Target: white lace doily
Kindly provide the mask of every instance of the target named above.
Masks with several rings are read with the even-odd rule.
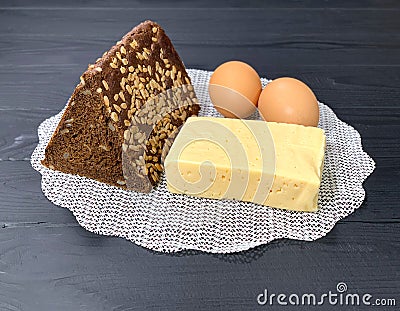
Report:
[[[42,191],[49,200],[55,204],[70,209],[81,226],[88,230],[99,234],[123,237],[139,245],[156,251],[173,252],[185,249],[199,250],[216,253],[227,253],[246,250],[279,238],[286,238],[311,241],[324,236],[332,229],[336,222],[350,214],[362,204],[365,194],[362,183],[374,171],[375,163],[362,149],[360,135],[354,128],[339,120],[330,108],[320,102],[320,127],[325,130],[327,142],[323,174],[319,196],[319,211],[314,213],[295,212],[271,208],[251,203],[237,201],[208,199],[172,194],[167,191],[165,176],[158,187],[148,194],[127,191],[83,177],[66,174],[48,169],[40,164],[40,160],[44,158],[44,151],[62,115],[62,112],[44,121],[38,128],[39,142],[31,157],[31,165],[42,174]],[[192,69],[188,71],[202,107],[200,115],[219,116],[208,98],[207,85],[211,72]],[[263,85],[267,83],[267,79],[262,79]]]

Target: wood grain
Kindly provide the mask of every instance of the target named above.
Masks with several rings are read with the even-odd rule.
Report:
[[[170,3],[160,0],[137,0],[133,2],[129,0],[119,0],[118,7],[150,9],[159,8],[198,8],[223,8],[227,10],[238,8],[291,8],[304,9],[308,10],[314,8],[328,8],[367,9],[381,10],[398,8],[398,2],[395,0],[371,0],[363,1],[361,7],[360,1],[348,0],[322,1],[305,0],[301,1],[290,0],[288,1],[274,0],[266,1],[250,0],[246,1],[238,0],[222,0],[218,1],[206,0],[197,0],[191,1],[177,0]],[[74,8],[75,10],[84,9],[107,9],[116,7],[115,3],[98,0],[87,0],[83,2],[79,0],[60,1],[44,0],[35,1],[35,6],[30,5],[26,0],[15,0],[6,5],[2,4],[0,8],[5,7],[16,9],[24,9],[28,8],[33,9],[55,9]]]
[[[149,9],[133,8],[97,9],[95,14],[88,14],[90,9],[75,10],[66,8],[62,10],[50,9],[44,10],[4,9],[0,11],[1,22],[5,30],[9,24],[14,25],[11,34],[3,33],[0,48],[5,63],[13,65],[50,64],[63,64],[70,61],[78,61],[86,65],[97,58],[134,25],[146,19],[154,19],[164,26],[186,63],[191,66],[213,68],[227,59],[238,58],[256,64],[263,60],[268,60],[270,64],[335,65],[375,64],[380,65],[399,65],[399,35],[397,22],[398,10],[367,10],[317,9],[309,10],[287,9],[261,9],[247,8],[240,10],[227,10],[223,8],[207,9]],[[212,29],[212,35],[207,31],[192,31],[190,29]],[[362,23],[352,23],[355,15]],[[44,58],[42,54],[50,50],[51,54]],[[203,15],[201,19],[195,19],[195,14]],[[29,24],[25,23],[26,18],[30,20]],[[82,30],[84,20],[86,29]],[[41,23],[44,18],[47,23]]]
[[[40,185],[41,179],[40,174],[32,169],[29,162],[25,161],[4,161],[0,163],[0,195],[1,199],[0,206],[0,228],[17,227],[46,226],[76,226],[77,222],[70,212],[62,208],[58,208],[48,201],[41,191]]]
[[[84,310],[257,310],[256,296],[267,287],[271,292],[296,293],[313,292],[317,294],[333,290],[338,282],[343,281],[347,283],[350,291],[363,293],[368,292],[377,297],[392,297],[398,293],[398,276],[400,265],[397,257],[400,237],[398,224],[376,224],[362,223],[355,226],[342,222],[328,236],[315,242],[281,241],[240,254],[232,255],[211,255],[193,252],[188,255],[175,256],[153,253],[118,238],[102,238],[87,232],[79,227],[37,227],[1,229],[0,241],[1,261],[0,289],[1,293],[0,306],[4,310],[72,310],[76,308]],[[320,310],[333,310],[328,307]]]

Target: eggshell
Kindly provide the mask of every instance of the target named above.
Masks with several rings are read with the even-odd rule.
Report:
[[[216,68],[210,79],[209,86],[209,90],[210,98],[214,106],[220,113],[226,117],[235,118],[245,118],[251,115],[256,109],[257,104],[262,88],[260,77],[254,69],[246,63],[238,61],[229,61]]]
[[[267,85],[261,93],[258,102],[258,108],[260,113],[264,120],[276,122],[298,124],[306,126],[317,126],[319,121],[319,109],[316,97],[310,88],[306,84],[299,80],[287,77],[283,77],[274,80]]]

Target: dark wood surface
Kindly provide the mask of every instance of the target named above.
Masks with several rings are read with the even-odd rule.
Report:
[[[0,1],[0,310],[287,310],[307,310],[308,307],[258,306],[255,298],[266,288],[275,293],[320,293],[335,289],[337,282],[344,281],[352,292],[370,293],[375,297],[396,298],[398,307],[345,307],[325,305],[313,308],[320,310],[397,310],[400,303],[400,162],[400,6],[398,1],[229,1],[175,2],[171,4],[160,1],[123,1],[106,3],[99,1],[30,1]],[[37,126],[64,106],[83,70],[133,26],[145,19],[155,19],[165,28],[188,68],[213,69],[222,62],[231,59],[240,59],[249,62],[265,77],[293,76],[301,79],[311,86],[321,101],[329,105],[340,118],[357,129],[362,136],[364,149],[376,160],[377,168],[365,183],[367,196],[360,209],[337,224],[327,236],[313,242],[282,240],[242,253],[227,255],[214,255],[197,252],[187,252],[170,255],[152,252],[122,239],[99,236],[88,232],[79,226],[71,213],[50,203],[41,192],[39,174],[30,167],[29,158],[37,142]]]

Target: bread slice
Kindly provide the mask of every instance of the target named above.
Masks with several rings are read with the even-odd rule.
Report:
[[[49,168],[71,174],[77,174],[119,187],[148,193],[158,181],[163,170],[163,161],[174,138],[180,127],[188,117],[198,114],[199,109],[191,81],[179,56],[162,28],[153,21],[145,21],[128,33],[81,75],[80,81],[69,100],[68,105],[45,151],[45,158],[41,163]]]

